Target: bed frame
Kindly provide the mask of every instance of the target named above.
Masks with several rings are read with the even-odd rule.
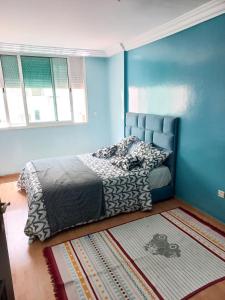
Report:
[[[152,199],[153,203],[154,203],[173,197],[175,192],[175,178],[176,164],[177,142],[177,138],[178,118],[168,116],[164,116],[149,114],[135,113],[127,112],[125,120],[125,136],[129,136],[132,135],[136,136],[141,140],[147,143],[152,143],[157,146],[165,149],[172,152],[169,157],[164,164],[167,165],[171,173],[172,179],[170,184],[161,188],[151,190]]]

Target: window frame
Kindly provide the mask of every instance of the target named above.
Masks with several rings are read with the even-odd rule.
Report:
[[[23,102],[23,106],[25,117],[25,121],[24,125],[14,125],[10,123],[10,119],[7,98],[2,66],[0,58],[0,78],[2,78],[3,86],[2,88],[0,85],[0,89],[2,89],[7,126],[0,127],[0,131],[20,129],[39,128],[56,127],[65,126],[84,125],[88,123],[88,116],[89,118],[88,109],[87,86],[86,65],[86,61],[84,57],[82,57],[83,61],[83,74],[84,74],[83,78],[85,98],[86,120],[81,122],[75,122],[74,117],[74,110],[72,89],[71,82],[71,73],[70,58],[69,56],[57,55],[38,54],[34,53],[33,54],[23,53],[13,53],[1,52],[0,55],[9,55],[16,56],[19,72],[20,85],[22,94]],[[29,119],[28,109],[26,95],[25,87],[23,77],[21,58],[22,55],[28,56],[45,57],[54,58],[54,57],[58,58],[62,58],[66,59],[67,63],[68,83],[70,106],[71,120],[65,121],[59,121],[59,120],[43,122],[30,122]],[[56,103],[55,98],[54,103],[54,109],[57,109]],[[54,76],[51,68],[52,79],[54,80]],[[53,88],[53,94],[55,94],[55,88]]]

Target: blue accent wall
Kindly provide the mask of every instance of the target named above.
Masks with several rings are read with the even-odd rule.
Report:
[[[112,144],[116,143],[123,138],[124,132],[124,73],[124,53],[122,53],[113,56],[108,59],[108,76],[109,108],[110,132],[111,145]]]
[[[46,157],[84,153],[93,151],[100,147],[110,144],[110,122],[108,118],[109,114],[108,87],[108,60],[105,58],[86,58],[86,64],[88,103],[88,123],[70,126],[50,127],[44,128],[5,130],[0,131],[0,175],[3,175],[18,172],[28,160]]]
[[[180,117],[178,156],[177,162],[176,193],[177,197],[225,222],[225,200],[217,196],[217,189],[225,190],[225,14],[186,30],[134,50],[128,51],[127,64],[127,75],[129,95],[129,109],[138,112],[172,115]]]

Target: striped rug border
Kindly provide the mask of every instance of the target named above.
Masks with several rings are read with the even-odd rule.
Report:
[[[200,222],[206,226],[207,226],[213,230],[220,234],[224,237],[225,237],[225,231],[222,230],[208,222],[204,220],[198,216],[194,213],[193,213],[182,207],[178,207],[174,208],[174,209],[179,208],[180,209],[186,213]],[[170,210],[166,210],[169,211],[170,211]],[[173,210],[172,208],[171,211],[172,210]]]
[[[164,213],[171,211],[175,209],[180,209],[188,215],[194,218],[201,223],[206,226],[213,230],[225,238],[225,231],[220,229],[208,222],[203,219],[197,215],[182,207],[178,206],[165,211],[160,212],[129,221],[121,223],[121,224],[109,227],[86,234],[80,236],[73,239],[63,241],[44,248],[43,250],[43,254],[45,258],[49,273],[51,277],[51,282],[53,286],[56,299],[61,300],[68,300],[63,282],[60,274],[51,248],[58,245],[63,244],[67,242],[71,243],[72,240],[76,239],[103,231],[107,231],[113,228],[132,222],[150,217],[156,215],[160,215],[169,221],[163,214]],[[215,280],[207,284],[187,295],[180,300],[186,300],[209,287],[225,280],[225,276]],[[170,221],[171,223],[183,232],[188,235],[190,235],[184,231],[175,224]],[[204,245],[196,239],[191,236],[190,237],[204,247]],[[212,252],[216,256],[218,255],[206,247],[205,247],[208,251]],[[157,291],[158,297],[162,296]]]

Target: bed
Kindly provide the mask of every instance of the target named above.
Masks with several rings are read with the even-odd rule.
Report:
[[[43,241],[61,231],[66,229],[96,221],[123,213],[131,212],[139,210],[143,211],[150,210],[153,203],[172,197],[174,193],[175,163],[176,157],[177,118],[145,114],[127,113],[125,123],[125,136],[135,136],[147,143],[152,143],[156,146],[164,149],[170,151],[170,155],[163,165],[155,169],[149,174],[144,169],[140,168],[130,171],[126,171],[112,165],[109,159],[100,159],[89,154],[59,158],[54,158],[28,162],[22,172],[18,181],[18,188],[26,191],[28,202],[28,217],[25,228],[25,233],[29,238],[30,243],[37,239]],[[52,179],[57,172],[57,178]],[[78,192],[81,187],[82,193]],[[77,201],[72,201],[73,197]]]

